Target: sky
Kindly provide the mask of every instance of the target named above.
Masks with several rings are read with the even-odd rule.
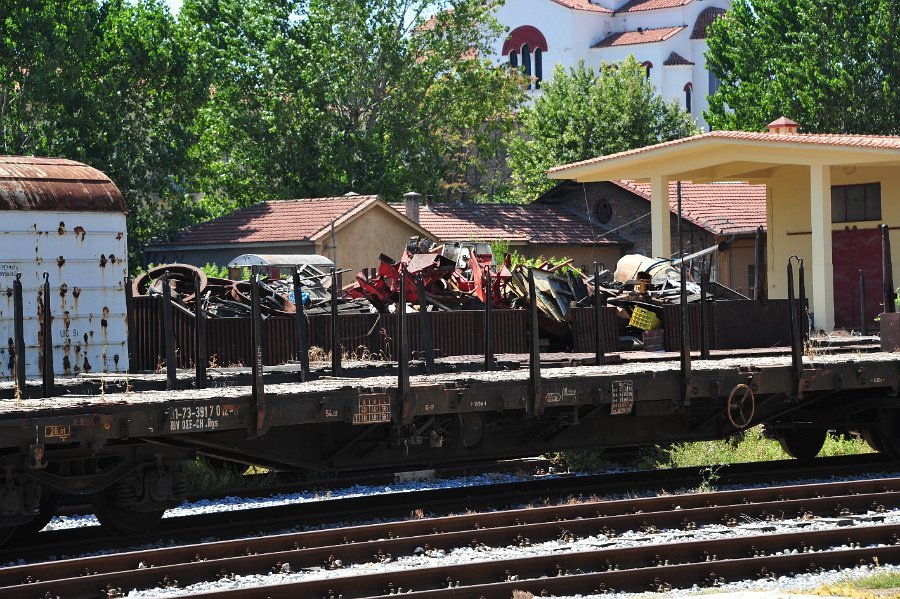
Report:
[[[177,14],[180,9],[182,4],[182,0],[165,0],[172,14]]]

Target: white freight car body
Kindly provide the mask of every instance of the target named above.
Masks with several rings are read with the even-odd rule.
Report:
[[[127,244],[125,204],[118,189],[104,174],[81,163],[59,159],[0,156],[0,335],[0,378],[15,380],[15,335],[14,283],[18,274],[23,288],[23,304],[26,378],[39,378],[42,373],[42,341],[44,330],[42,303],[45,274],[49,282],[51,322],[49,330],[53,340],[53,368],[56,376],[73,376],[80,373],[127,372],[128,364],[126,305],[124,283],[127,272]]]

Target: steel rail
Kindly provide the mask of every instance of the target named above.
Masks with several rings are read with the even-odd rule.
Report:
[[[543,542],[570,536],[615,535],[616,531],[631,530],[654,531],[660,528],[695,528],[701,524],[736,523],[738,519],[764,519],[776,514],[782,519],[788,516],[839,515],[850,510],[881,509],[900,506],[900,478],[745,490],[728,492],[563,505],[334,529],[60,561],[0,569],[0,596],[16,597],[20,583],[28,583],[26,595],[63,593],[68,597],[88,597],[101,585],[151,587],[163,580],[177,580],[183,585],[215,579],[219,573],[262,574],[288,562],[294,568],[314,568],[329,564],[367,562],[374,555],[410,555],[419,547],[444,549],[465,546],[502,546],[524,542]]]

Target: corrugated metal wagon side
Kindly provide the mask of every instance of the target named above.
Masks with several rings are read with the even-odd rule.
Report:
[[[126,309],[123,282],[127,272],[126,206],[118,188],[105,174],[84,164],[64,159],[0,156],[0,318],[0,378],[13,379],[15,366],[13,282],[20,273],[23,290],[26,377],[41,377],[42,338],[45,333],[42,306],[44,273],[49,279],[54,370],[57,375],[73,375],[83,372],[126,371],[128,366]]]

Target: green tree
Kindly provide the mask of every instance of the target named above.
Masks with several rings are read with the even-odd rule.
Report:
[[[203,188],[245,204],[268,198],[342,194],[350,190],[396,197],[411,188],[429,195],[472,195],[476,192],[463,184],[469,173],[498,152],[512,111],[523,96],[518,74],[483,59],[499,31],[490,14],[491,4],[483,0],[283,0],[187,0],[181,16],[196,33],[198,55],[210,68],[213,98],[202,114],[198,131],[202,139],[195,153],[208,165],[199,182]]]
[[[691,135],[698,131],[696,123],[676,102],[665,103],[646,76],[643,66],[630,56],[619,65],[605,65],[597,72],[582,63],[568,70],[557,64],[552,80],[542,85],[543,93],[519,113],[521,131],[509,141],[509,163],[512,173],[513,188],[508,199],[512,201],[529,201],[550,188],[554,183],[544,172],[551,167]]]
[[[0,152],[64,157],[84,162],[105,172],[119,186],[129,206],[129,246],[134,269],[143,243],[153,236],[165,236],[195,218],[199,206],[186,199],[181,187],[191,169],[187,151],[193,140],[189,128],[207,94],[197,77],[185,45],[185,37],[161,0],[33,0],[25,2],[0,0]]]
[[[767,123],[783,115],[798,121],[805,132],[847,132],[885,134],[900,134],[900,41],[900,3],[895,0],[736,0],[725,18],[718,19],[708,30],[708,67],[720,78],[721,86],[711,98],[706,116],[711,127],[744,130],[764,130]]]

